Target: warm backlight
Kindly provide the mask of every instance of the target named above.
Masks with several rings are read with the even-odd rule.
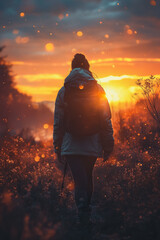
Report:
[[[116,90],[116,89],[111,88],[104,91],[106,91],[106,96],[109,102],[116,102],[120,101],[120,97],[117,91]]]

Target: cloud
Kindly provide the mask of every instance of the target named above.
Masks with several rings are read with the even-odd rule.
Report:
[[[25,75],[20,75],[16,77],[18,78],[22,78],[20,77],[28,79],[29,82],[37,81],[38,80],[49,79],[53,80],[51,79],[62,80],[63,78],[63,76],[59,74],[29,74],[31,75],[27,74]]]
[[[150,5],[149,1],[143,0],[139,2],[138,0],[132,0],[128,1],[124,0],[119,1],[119,5],[116,5],[118,1],[108,0],[96,0],[92,1],[84,0],[80,1],[66,0],[57,1],[51,0],[46,1],[44,0],[17,1],[13,3],[11,0],[0,3],[0,7],[3,11],[0,15],[0,20],[6,27],[5,31],[1,34],[0,39],[14,39],[15,35],[10,33],[16,28],[19,32],[18,38],[23,38],[27,36],[36,39],[49,39],[49,33],[52,32],[54,40],[61,40],[62,44],[62,38],[69,36],[71,39],[71,34],[75,31],[86,30],[83,36],[91,36],[97,39],[102,38],[102,35],[109,34],[112,41],[116,40],[120,35],[123,42],[125,36],[124,27],[127,23],[132,29],[138,32],[137,38],[149,38],[147,39],[155,38],[160,39],[160,31],[159,33],[160,21],[158,24],[160,6],[158,5],[154,7]],[[26,16],[22,19],[18,14],[22,11],[26,12]],[[8,9],[12,9],[13,14],[8,14]],[[64,15],[61,19],[58,18],[59,14]],[[139,14],[139,10],[143,12],[143,14]],[[70,16],[65,16],[66,12]],[[100,20],[103,24],[99,25]],[[158,10],[158,15],[156,14]]]
[[[111,58],[101,59],[91,60],[90,63],[93,64],[97,64],[112,62],[110,63],[123,62],[131,63],[138,62],[155,62],[160,63],[160,58],[124,58],[121,57],[117,58]]]
[[[75,0],[26,0],[6,1],[0,1],[0,18],[1,26],[7,26],[4,28],[0,27],[0,37],[1,45],[7,45],[6,51],[14,66],[14,72],[20,76],[16,78],[18,85],[36,88],[36,86],[42,86],[46,85],[52,87],[54,83],[56,87],[61,85],[64,77],[70,69],[70,64],[74,54],[77,52],[83,52],[88,58],[94,71],[102,77],[113,75],[114,76],[124,75],[131,76],[149,74],[159,74],[160,31],[159,4],[155,7],[150,5],[150,0],[144,0],[140,1],[136,0],[81,0],[83,1]],[[54,52],[46,52],[45,47],[48,42],[54,44]],[[127,34],[126,25],[131,29],[132,34]],[[83,32],[83,36],[79,37],[75,34],[79,31]],[[20,12],[24,12],[25,16],[21,19]],[[62,77],[58,78],[53,74],[58,74]],[[53,75],[48,76],[45,73]],[[105,35],[109,36],[106,39]]]
[[[81,9],[86,8],[90,9],[95,7],[103,1],[99,0],[80,0],[82,1],[76,0],[58,0],[60,1],[54,0],[46,0],[48,1],[42,0],[28,0],[30,1],[22,0],[18,0],[16,1],[10,0],[6,1],[1,1],[0,3],[0,7],[1,11],[5,12],[6,14],[11,8],[13,12],[15,11],[19,12],[24,11],[29,13],[33,13],[37,14],[39,13],[43,13],[47,12],[47,13],[51,12],[53,14],[57,15],[63,12],[68,11],[73,11]]]
[[[42,88],[47,89],[50,93],[52,88],[56,88],[62,86],[64,79],[64,77],[59,74],[22,74],[24,75],[19,75],[15,77],[15,81],[16,81],[18,87],[22,88],[23,90],[26,89],[28,94],[28,89],[32,88],[32,93],[34,88],[34,94],[37,90],[37,92],[41,91]],[[51,88],[50,90],[48,89]]]
[[[127,75],[115,76],[111,75],[103,78],[100,78],[99,81],[101,83],[105,83],[113,81],[118,81],[125,80],[129,81],[127,80],[131,81],[129,80],[134,80],[134,84],[136,80],[142,78],[146,79],[150,77],[151,76],[147,76],[131,75]],[[160,75],[155,75],[156,78],[160,78]]]
[[[128,1],[124,0],[120,0],[120,8],[123,9],[124,9],[132,14],[133,17],[133,15],[138,16],[150,16],[158,18],[160,18],[160,5],[158,1],[155,2],[157,2],[156,6],[152,6],[150,2],[152,1],[148,0],[140,0],[142,1],[136,0],[132,0]]]

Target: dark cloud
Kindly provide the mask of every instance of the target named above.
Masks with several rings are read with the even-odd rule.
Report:
[[[160,22],[159,17],[160,7],[157,2],[156,7],[150,5],[150,0],[127,0],[121,0],[117,1],[111,0],[58,0],[10,0],[6,1],[0,1],[0,20],[1,26],[6,25],[5,29],[0,28],[0,36],[1,44],[9,41],[10,49],[10,53],[20,59],[23,51],[23,59],[36,59],[43,56],[45,50],[44,46],[47,41],[53,41],[55,45],[59,50],[53,54],[57,57],[58,54],[67,53],[79,45],[83,46],[83,50],[93,51],[94,47],[93,44],[97,44],[94,52],[100,52],[102,48],[101,41],[107,42],[108,46],[104,45],[104,50],[106,47],[110,51],[117,48],[117,43],[120,50],[118,55],[122,54],[122,49],[130,49],[134,49],[136,45],[136,39],[143,40],[142,42],[148,41],[148,52],[156,52],[158,54],[156,43],[153,47],[153,42],[159,40],[160,36]],[[24,37],[29,37],[28,43],[18,45],[15,40],[17,36]],[[127,36],[125,29],[125,25],[128,25],[133,31],[137,31],[138,35]],[[75,32],[79,30],[82,30],[84,34],[83,38],[78,39]],[[20,18],[19,14],[23,10],[26,14],[25,18]],[[17,35],[13,34],[13,29],[18,29],[19,33]],[[109,34],[109,40],[104,38],[104,34]],[[59,14],[65,14],[61,19],[57,18]],[[69,12],[69,17],[64,16]],[[54,34],[51,37],[49,34],[50,32]],[[101,20],[103,24],[99,24]],[[90,50],[87,49],[89,45]]]
[[[124,0],[121,0],[119,1],[120,5],[119,5],[121,9],[125,9],[124,10],[129,12],[133,15],[138,16],[143,16],[160,18],[160,6],[159,1],[156,1],[156,6],[152,6],[151,4],[151,0],[132,0],[128,1]]]
[[[99,4],[103,1],[99,0],[80,0],[82,1],[76,0],[46,0],[21,0],[10,0],[1,2],[0,3],[0,8],[1,12],[3,11],[7,12],[9,10],[7,9],[12,9],[15,11],[24,11],[32,13],[32,12],[37,13],[48,12],[52,12],[53,14],[57,14],[61,13],[65,11],[74,11],[77,9],[83,9],[84,7],[91,8],[95,6],[95,4]]]

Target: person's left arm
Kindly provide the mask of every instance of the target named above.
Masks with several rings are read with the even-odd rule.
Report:
[[[53,139],[54,150],[56,154],[60,155],[62,142],[64,134],[64,90],[62,87],[58,93],[55,104],[54,119]]]

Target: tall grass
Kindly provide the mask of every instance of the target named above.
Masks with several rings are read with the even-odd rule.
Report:
[[[34,139],[25,139],[20,136],[9,136],[1,140],[0,165],[1,170],[0,181],[0,188],[1,192],[0,201],[0,217],[1,239],[66,239],[109,239],[160,239],[160,233],[159,229],[160,219],[160,209],[159,205],[160,193],[160,139],[156,132],[154,123],[147,113],[142,105],[135,105],[128,109],[123,109],[114,112],[113,124],[115,132],[115,148],[113,153],[108,162],[103,163],[101,159],[97,160],[94,173],[94,193],[92,201],[93,207],[93,216],[96,220],[94,227],[87,232],[82,229],[77,229],[74,218],[76,211],[73,197],[74,187],[70,172],[68,172],[63,193],[60,191],[63,171],[63,166],[59,166],[55,159],[52,145],[52,141],[42,142],[35,142]]]

